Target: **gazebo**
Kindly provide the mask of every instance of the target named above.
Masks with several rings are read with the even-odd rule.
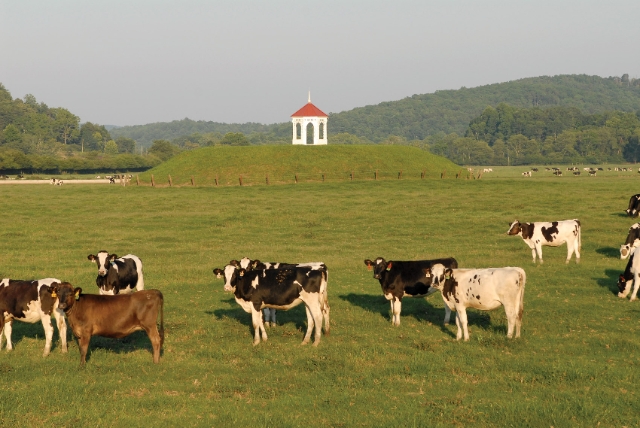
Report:
[[[327,126],[328,116],[313,104],[312,105],[309,92],[308,103],[291,116],[292,120],[293,133],[292,144],[297,145],[327,145]]]

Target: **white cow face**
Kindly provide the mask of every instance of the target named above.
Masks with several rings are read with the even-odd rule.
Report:
[[[431,286],[435,288],[440,289],[444,286],[445,278],[445,273],[447,270],[444,265],[440,264],[436,264],[430,268],[424,269],[426,277],[431,279]]]
[[[89,254],[87,258],[92,262],[98,264],[98,269],[99,275],[105,277],[109,269],[111,263],[119,257],[115,254],[110,254],[106,251],[101,251],[96,255]]]
[[[514,220],[516,221],[512,222],[507,232],[508,235],[516,235],[520,233],[521,229],[521,224],[518,220]]]
[[[212,271],[218,278],[224,278],[225,281],[224,290],[234,292],[237,281],[238,274],[239,268],[232,264],[228,264],[222,269],[217,268]]]

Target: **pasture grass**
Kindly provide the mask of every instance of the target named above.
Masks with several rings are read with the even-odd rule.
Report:
[[[480,180],[400,180],[309,183],[276,186],[164,188],[81,185],[71,186],[0,186],[2,201],[0,276],[21,279],[58,277],[95,294],[96,267],[85,258],[103,249],[121,255],[132,253],[143,259],[146,288],[158,288],[164,293],[166,338],[160,365],[153,365],[150,342],[142,331],[120,340],[93,337],[86,369],[80,369],[77,343],[71,340],[69,354],[61,354],[56,335],[51,356],[42,359],[44,343],[42,325],[14,322],[14,352],[0,351],[0,426],[90,426],[413,426],[637,426],[640,422],[637,409],[640,356],[640,303],[617,298],[616,278],[627,262],[618,259],[618,248],[634,220],[623,215],[629,196],[638,192],[638,176],[515,178],[515,169],[509,178],[487,174]],[[362,260],[382,256],[395,261],[455,256],[461,267],[520,266],[527,272],[522,339],[507,340],[504,309],[487,312],[469,310],[470,343],[455,341],[456,325],[443,326],[444,304],[437,293],[426,299],[404,299],[400,327],[391,326],[389,304]],[[331,336],[323,336],[319,347],[300,346],[307,320],[302,306],[278,314],[278,326],[269,330],[269,341],[253,347],[251,321],[210,271],[244,255],[266,261],[325,261],[330,269]],[[504,234],[515,217],[524,222],[578,218],[582,221],[582,263],[565,265],[566,247],[543,247],[544,265],[532,265],[530,251],[520,238]]]

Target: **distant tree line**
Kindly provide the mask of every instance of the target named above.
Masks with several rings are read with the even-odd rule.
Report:
[[[45,103],[38,103],[33,95],[27,95],[22,99],[13,99],[8,90],[0,82],[0,170],[4,172],[79,172],[126,171],[145,170],[158,164],[162,161],[152,153],[143,155],[138,153],[135,140],[125,137],[112,138],[104,126],[91,123],[80,124],[79,118],[64,108],[49,108]]]

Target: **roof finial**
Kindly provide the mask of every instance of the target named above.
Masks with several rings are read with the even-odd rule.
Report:
[[[309,88],[308,97],[308,103],[311,103],[310,89]]]

